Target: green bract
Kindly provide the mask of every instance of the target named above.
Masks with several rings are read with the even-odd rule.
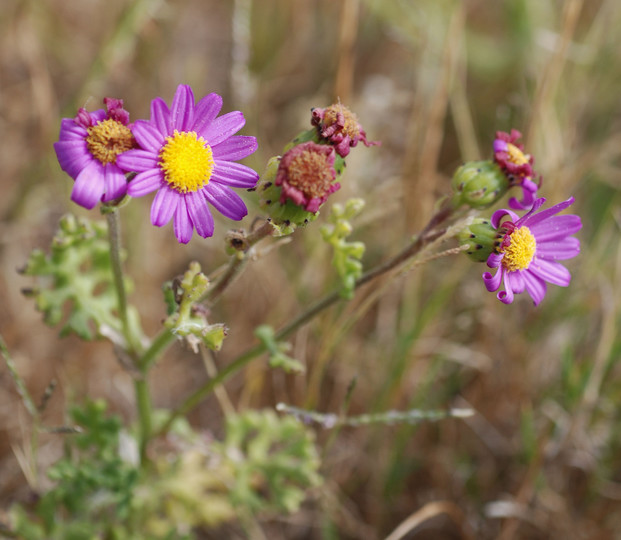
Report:
[[[509,187],[509,181],[499,165],[492,161],[476,161],[466,163],[457,169],[451,181],[453,192],[453,205],[456,207],[464,205],[479,209],[488,207],[500,199],[507,191]]]

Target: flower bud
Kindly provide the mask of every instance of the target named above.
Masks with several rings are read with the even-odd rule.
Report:
[[[457,169],[451,181],[451,185],[454,193],[453,200],[453,205],[457,207],[463,204],[480,209],[490,206],[502,197],[509,188],[509,181],[499,165],[491,161],[478,161],[466,163]]]
[[[477,262],[485,262],[491,253],[495,252],[502,236],[492,225],[489,219],[481,218],[475,218],[470,225],[464,228],[457,236],[460,246],[469,246],[465,253],[473,260]]]

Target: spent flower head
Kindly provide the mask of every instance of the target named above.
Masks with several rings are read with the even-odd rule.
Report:
[[[517,186],[521,187],[523,192],[523,196],[521,201],[515,198],[509,199],[509,206],[514,209],[525,210],[532,208],[539,185],[534,182],[535,173],[533,169],[534,158],[530,155],[524,152],[524,146],[516,141],[523,136],[518,130],[512,129],[510,133],[500,131],[496,132],[496,137],[493,144],[494,156],[494,160],[501,168],[509,180],[510,187]]]
[[[281,187],[280,203],[284,204],[288,199],[308,212],[314,213],[318,211],[320,206],[325,202],[330,194],[340,189],[340,184],[336,182],[335,157],[335,151],[333,147],[319,144],[310,141],[293,147],[284,154],[280,161],[275,180],[275,185]]]
[[[488,267],[498,269],[495,275],[485,271],[482,277],[488,292],[497,291],[503,282],[505,289],[497,294],[498,299],[507,305],[513,301],[514,295],[527,291],[537,306],[546,294],[546,282],[561,286],[568,286],[571,278],[569,271],[557,261],[573,258],[580,253],[580,244],[578,239],[572,236],[582,228],[581,218],[576,215],[555,216],[560,212],[570,206],[574,201],[573,197],[546,210],[538,211],[546,199],[540,198],[535,201],[530,211],[521,218],[510,210],[502,209],[497,211],[492,215],[491,224],[499,233],[494,252],[489,255],[487,262]],[[510,218],[503,221],[506,216]]]
[[[188,243],[195,228],[200,237],[211,237],[214,230],[214,222],[208,203],[225,216],[234,220],[240,220],[248,213],[245,204],[232,188],[254,188],[259,175],[248,167],[235,162],[252,154],[257,148],[256,137],[233,135],[244,126],[245,120],[242,112],[234,111],[218,117],[223,99],[215,93],[209,94],[196,103],[191,87],[179,84],[170,108],[159,96],[151,102],[151,120],[137,120],[132,130],[139,147],[119,156],[118,163],[124,170],[138,173],[128,186],[128,194],[133,197],[140,197],[157,190],[151,209],[151,223],[159,228],[173,219],[175,235],[180,243]]]
[[[125,174],[117,164],[118,157],[127,151],[137,146],[129,122],[129,114],[123,107],[123,100],[105,97],[106,110],[102,109],[90,112],[83,108],[79,109],[76,118],[62,118],[59,139],[54,146],[61,168],[75,180],[70,198],[76,203],[91,210],[100,201],[107,202],[125,196],[127,189],[127,182]]]
[[[319,135],[335,148],[335,151],[343,158],[349,154],[351,147],[355,147],[361,140],[366,146],[379,145],[379,141],[368,141],[364,130],[358,121],[357,116],[346,107],[339,103],[323,108],[313,108],[311,112],[311,124],[317,128]]]

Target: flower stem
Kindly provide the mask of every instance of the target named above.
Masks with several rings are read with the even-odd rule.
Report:
[[[259,227],[245,236],[243,234],[238,237],[230,238],[229,241],[232,247],[238,251],[231,257],[228,265],[225,271],[211,287],[206,292],[201,301],[208,301],[211,305],[215,304],[223,293],[233,282],[239,275],[250,258],[254,245],[264,238],[272,235],[276,231],[270,220],[268,219]]]
[[[446,202],[432,217],[424,229],[408,246],[395,256],[365,273],[355,283],[354,290],[374,279],[392,270],[416,255],[428,244],[444,234],[446,230],[436,230],[435,228],[450,217],[454,209]],[[217,376],[209,380],[186,399],[170,416],[157,434],[162,434],[168,431],[175,419],[186,414],[200,403],[217,386],[227,380],[251,361],[266,351],[265,345],[261,343],[249,349],[220,371]],[[342,299],[339,290],[335,290],[322,298],[277,332],[274,337],[277,341],[285,339],[320,313]]]
[[[160,332],[153,340],[150,346],[143,354],[138,361],[138,366],[141,372],[146,374],[155,361],[157,361],[167,347],[175,340],[175,336],[171,330],[167,328],[163,328]]]
[[[129,323],[127,299],[124,280],[121,257],[120,221],[118,208],[113,206],[105,206],[104,214],[105,214],[108,226],[108,233],[110,248],[111,265],[113,274],[114,285],[116,290],[118,315],[121,322],[122,331],[126,346],[124,347],[134,361],[141,348],[138,340],[132,331]]]
[[[148,385],[146,380],[149,364],[143,360],[139,361],[139,356],[142,351],[142,347],[138,338],[130,325],[128,313],[128,308],[121,257],[120,219],[118,206],[105,205],[101,208],[107,219],[113,280],[117,295],[118,316],[121,322],[123,336],[125,340],[125,350],[141,373],[134,381],[139,424],[139,439],[140,459],[143,466],[146,462],[146,447],[151,436],[152,426],[152,407]],[[153,349],[152,345],[147,353]]]
[[[152,407],[149,389],[146,378],[141,377],[134,380],[134,384],[139,420],[139,442],[140,462],[143,466],[147,461],[147,446],[151,437],[152,429]]]

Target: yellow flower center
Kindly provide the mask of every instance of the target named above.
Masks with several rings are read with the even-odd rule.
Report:
[[[324,154],[316,152],[304,151],[292,160],[288,168],[288,181],[291,186],[295,187],[301,191],[309,198],[316,198],[321,197],[328,193],[333,179],[332,168],[328,162],[328,158]]]
[[[502,263],[506,270],[510,272],[527,269],[529,266],[536,252],[536,241],[534,236],[528,228],[523,226],[513,231],[509,236],[510,242],[508,246],[504,249],[504,255]]]
[[[110,119],[106,119],[93,126],[87,128],[88,135],[86,140],[88,151],[92,155],[103,164],[115,163],[118,155],[135,147],[135,140],[129,128],[116,120]]]
[[[160,159],[159,163],[164,173],[165,178],[169,185],[181,193],[194,192],[207,185],[211,177],[214,166],[213,154],[211,148],[202,137],[197,137],[196,132],[179,132],[175,130],[173,135],[166,138],[166,143],[161,150],[159,155]]]
[[[324,117],[323,121],[325,126],[330,126],[336,123],[338,113],[342,113],[344,117],[344,126],[341,130],[352,139],[359,135],[359,126],[356,115],[346,107],[340,104],[335,104],[326,108],[324,112]]]
[[[524,153],[516,146],[510,143],[507,143],[507,152],[509,155],[509,160],[516,165],[523,165],[529,163],[530,155]]]

